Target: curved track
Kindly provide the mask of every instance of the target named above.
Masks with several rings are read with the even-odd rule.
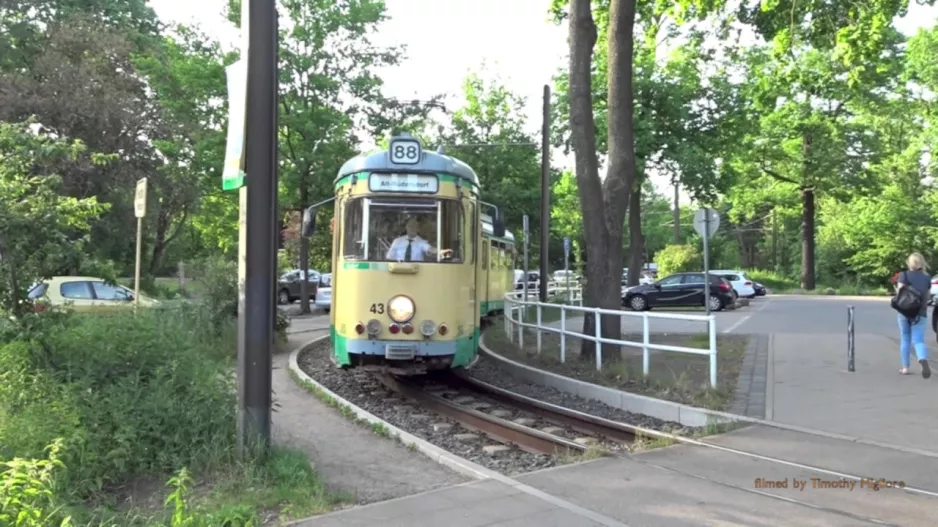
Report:
[[[534,400],[456,373],[447,372],[427,378],[405,378],[379,374],[378,380],[388,388],[432,411],[455,420],[468,429],[479,431],[495,441],[516,446],[528,452],[552,455],[573,455],[586,453],[591,447],[598,446],[600,450],[612,452],[625,449],[634,441],[634,435],[627,425],[622,424]],[[525,416],[512,421],[502,417],[509,414],[521,414]],[[538,429],[533,426],[539,421],[543,424],[558,425]]]

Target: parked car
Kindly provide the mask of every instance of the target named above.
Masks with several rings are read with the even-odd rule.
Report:
[[[282,275],[278,282],[278,291],[277,296],[279,304],[290,304],[300,298],[300,291],[302,270],[292,270]],[[309,270],[307,275],[308,289],[310,300],[314,301],[321,276],[320,272],[313,270]]]
[[[622,298],[622,305],[636,311],[642,311],[658,307],[691,307],[704,306],[704,272],[691,272],[671,275],[652,284],[643,284],[625,289]],[[723,277],[710,273],[710,310],[715,311],[721,311],[726,307],[735,303],[732,286]]]
[[[80,312],[105,312],[131,309],[136,305],[144,307],[153,307],[159,305],[158,301],[141,294],[137,304],[134,303],[134,291],[121,285],[108,284],[103,278],[78,276],[56,276],[33,285],[27,294],[36,311],[43,311],[47,306],[64,307]]]
[[[711,273],[721,276],[730,283],[737,297],[754,298],[756,295],[752,280],[747,277],[744,271],[734,270],[710,270]]]
[[[574,271],[570,270],[557,270],[551,275],[551,280],[558,283],[565,283],[569,276],[569,281],[572,283],[576,283],[581,279]]]
[[[753,282],[753,287],[755,291],[756,296],[766,296],[767,292],[766,288],[761,284],[757,282]],[[933,287],[935,287],[935,284],[933,284]]]
[[[318,288],[317,294],[314,303],[315,306],[323,309],[327,313],[331,312],[332,298],[332,290],[331,286]]]
[[[530,291],[539,288],[540,278],[539,272],[529,271],[527,277],[527,286]],[[525,274],[523,270],[515,269],[514,272],[514,290],[520,291],[524,289],[524,276]]]

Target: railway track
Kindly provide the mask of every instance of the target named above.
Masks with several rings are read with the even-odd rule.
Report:
[[[451,372],[442,372],[426,378],[398,377],[386,374],[378,375],[377,379],[389,389],[429,410],[458,422],[465,428],[478,432],[497,442],[515,446],[528,452],[556,456],[583,454],[592,448],[611,454],[629,450],[629,446],[635,441],[635,427],[536,400],[483,382],[471,377]]]

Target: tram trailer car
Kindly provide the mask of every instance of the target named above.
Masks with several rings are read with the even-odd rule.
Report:
[[[335,365],[342,368],[360,368],[402,375],[423,374],[429,371],[470,366],[477,357],[482,321],[503,313],[505,294],[511,290],[513,276],[514,238],[506,229],[496,206],[482,202],[478,177],[469,166],[453,157],[423,150],[418,139],[405,134],[391,139],[388,150],[360,155],[346,162],[335,177],[335,197],[306,209],[303,220],[303,236],[313,235],[317,208],[333,200],[334,206],[332,300],[330,331]],[[494,210],[494,215],[482,214],[483,206]]]

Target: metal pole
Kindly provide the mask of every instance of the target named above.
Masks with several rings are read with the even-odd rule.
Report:
[[[847,337],[848,372],[855,372],[855,359],[854,336],[854,306],[848,306],[847,311],[848,316]]]
[[[709,317],[711,313],[710,306],[710,289],[709,266],[709,247],[710,225],[710,208],[705,208],[703,247],[704,257],[704,274],[705,298],[704,298],[706,313]]]
[[[543,285],[548,275],[550,227],[550,214],[549,155],[550,96],[550,88],[547,84],[543,87],[543,99],[541,159],[541,223],[540,272],[542,284],[539,297],[541,302],[546,303],[548,299],[547,288]]]
[[[142,234],[143,218],[137,218],[136,256],[135,269],[134,296],[134,304],[139,306],[140,286],[141,260],[142,246]]]
[[[522,306],[522,311],[526,311],[528,299],[529,260],[528,248],[529,242],[529,219],[528,215],[523,215],[523,261],[524,275],[523,288],[524,300]],[[540,282],[543,282],[543,277],[541,277]],[[543,288],[540,283],[538,287]]]
[[[270,253],[275,246],[275,208],[277,197],[276,156],[277,94],[277,42],[275,5],[273,0],[252,0],[249,6],[249,32],[247,104],[246,120],[247,138],[246,268],[244,317],[238,322],[244,324],[243,339],[239,346],[239,373],[243,381],[240,411],[238,446],[243,453],[255,445],[266,452],[270,445],[272,364],[271,359],[275,313],[273,282],[275,257]]]

